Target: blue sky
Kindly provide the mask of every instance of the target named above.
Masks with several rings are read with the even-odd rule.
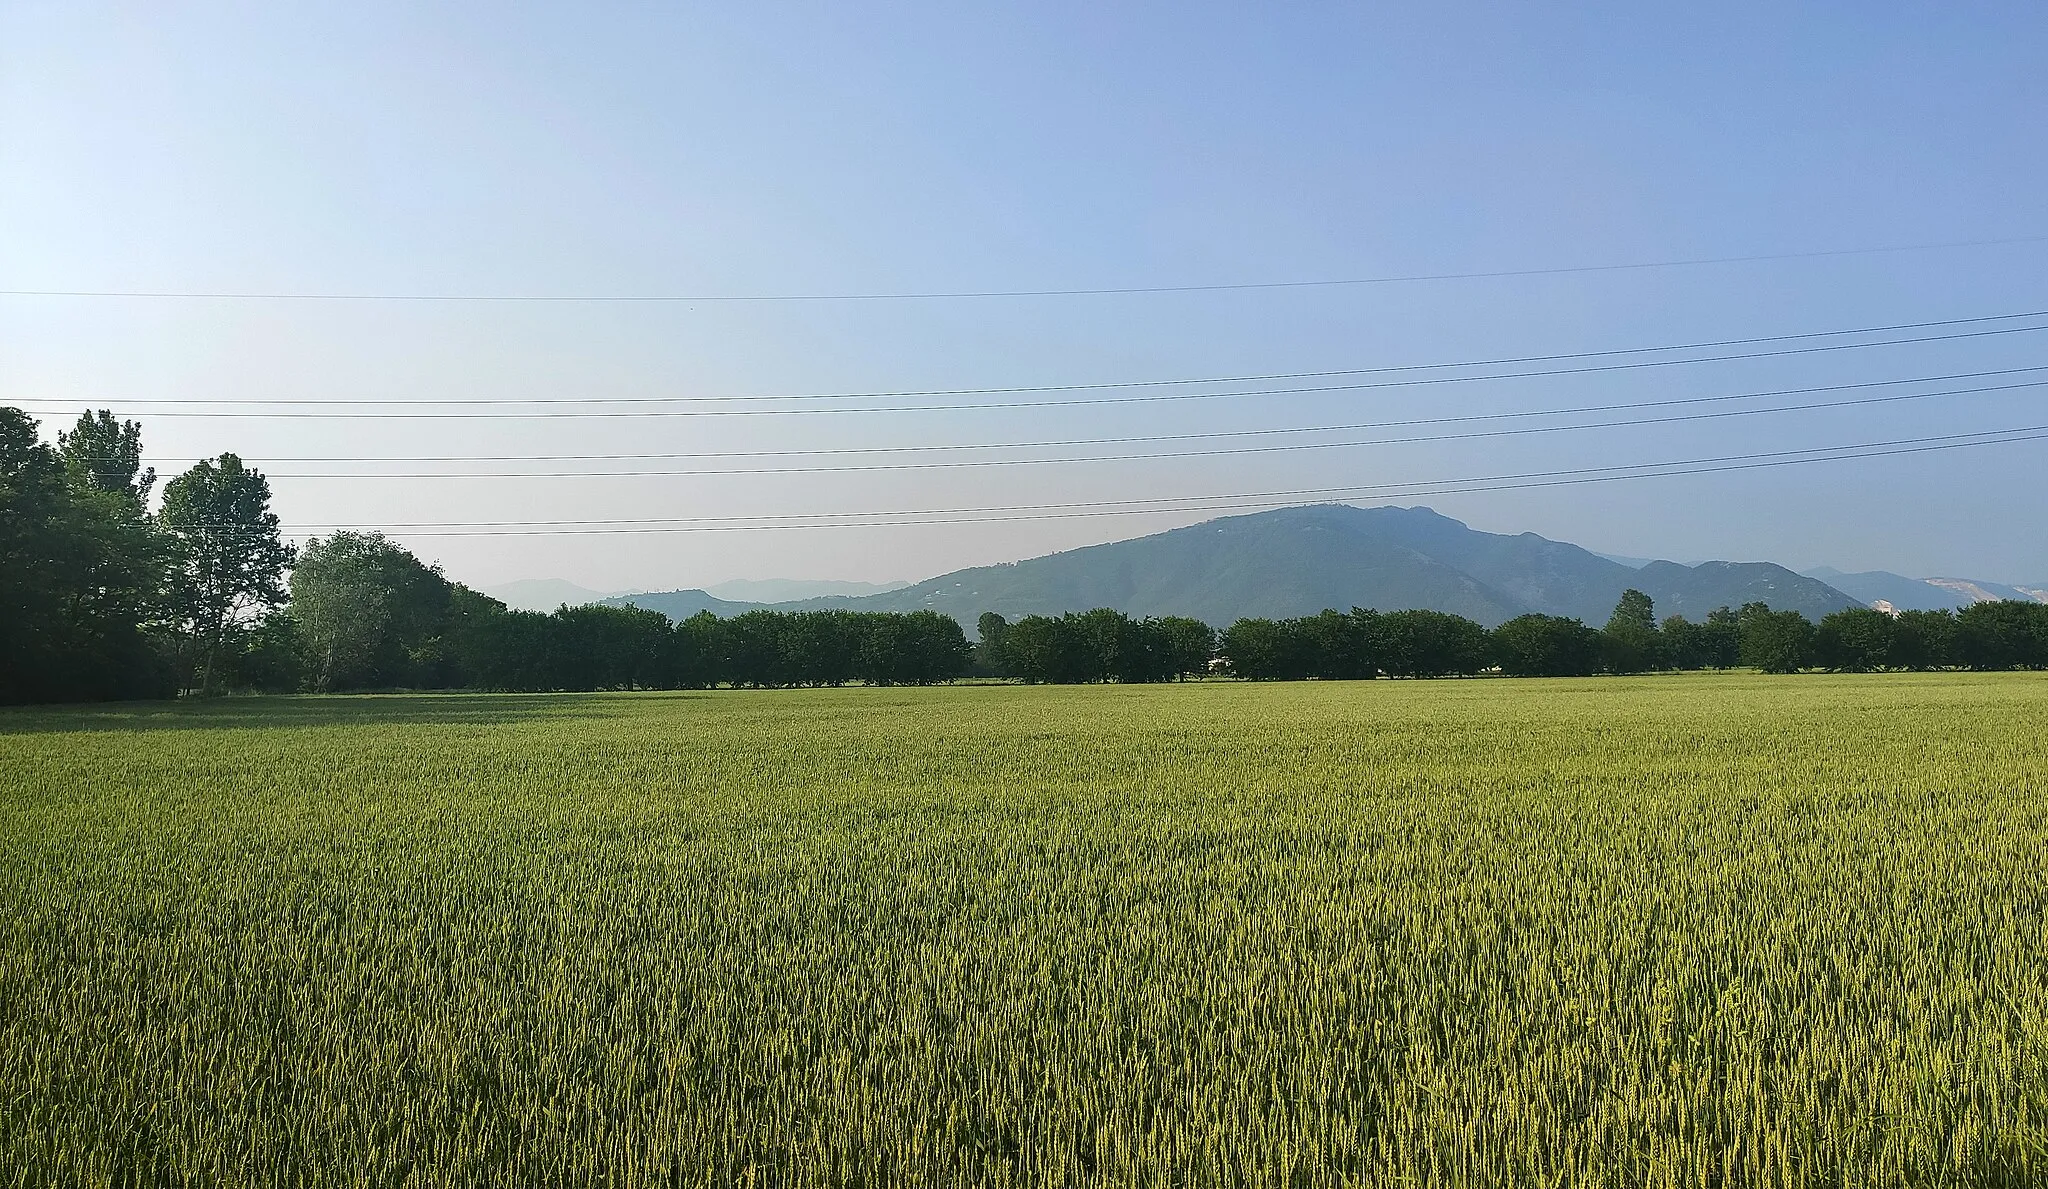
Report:
[[[408,295],[763,295],[1158,286],[1552,268],[2048,236],[2048,12],[2036,5],[1203,6],[1199,5],[183,6],[11,3],[0,14],[0,289]],[[160,470],[231,449],[268,471],[292,526],[849,513],[1209,496],[1570,469],[2048,424],[2047,389],[1525,437],[1126,462],[705,476],[335,479],[329,473],[609,469],[631,464],[327,463],[292,460],[841,449],[1227,432],[1693,397],[2048,365],[2048,332],[1578,376],[1217,401],[804,416],[406,420],[166,416],[168,400],[546,399],[1005,387],[1371,367],[1682,343],[2048,309],[2048,242],[1700,266],[1366,286],[966,300],[634,304],[0,297],[0,400],[50,412],[108,405],[139,417]],[[1532,531],[1630,555],[1749,558],[2021,581],[2048,580],[2048,496],[2040,441],[1810,466],[1515,491],[1450,491],[1422,501],[1489,531]],[[599,588],[691,586],[739,577],[907,579],[1201,520],[1183,512],[824,530],[406,538],[466,581],[558,576]]]

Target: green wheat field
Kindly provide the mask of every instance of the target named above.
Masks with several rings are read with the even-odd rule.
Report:
[[[1624,679],[881,689],[616,695],[279,698],[0,713],[0,1185],[1278,1185],[1799,1186],[2048,1185],[2048,674],[1762,678],[1743,674]]]

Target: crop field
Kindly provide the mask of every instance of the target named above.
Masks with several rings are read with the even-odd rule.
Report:
[[[624,695],[283,698],[0,713],[0,1185],[1395,1185],[1702,1186],[2041,1185],[2048,1171],[2048,675],[1942,674],[841,690]]]

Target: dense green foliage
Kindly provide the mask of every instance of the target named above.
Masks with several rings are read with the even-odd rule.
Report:
[[[175,681],[146,630],[156,615],[166,561],[163,545],[143,507],[150,479],[120,465],[127,438],[122,429],[89,418],[55,450],[39,442],[34,421],[16,410],[0,407],[0,702],[53,701],[159,696],[173,691]]]
[[[286,602],[284,575],[294,561],[295,550],[281,539],[279,518],[269,510],[270,493],[267,480],[232,454],[223,454],[218,461],[204,460],[167,483],[155,521],[168,547],[171,560],[162,604],[171,631],[168,638],[181,644],[182,669],[197,676],[191,683],[202,693],[213,693],[224,660],[237,650],[248,623]]]
[[[1178,616],[1137,620],[1112,609],[1101,608],[1056,616],[1027,615],[1011,625],[995,612],[984,613],[979,622],[982,644],[979,661],[990,675],[1017,677],[1032,683],[1155,682],[1206,674],[1215,653],[1215,632],[1207,624]]]
[[[140,428],[102,413],[84,415],[54,449],[39,442],[35,422],[17,409],[0,408],[0,634],[0,702],[84,700],[161,696],[183,689],[212,690],[232,672],[265,613],[283,602],[282,577],[294,554],[281,539],[266,480],[231,454],[201,462],[166,484],[160,509],[152,516],[146,505],[155,474],[140,470]]]
[[[609,695],[245,699],[0,713],[0,1183],[32,1185],[1321,1184],[1733,1186],[2043,1184],[2048,1167],[2048,682],[2033,674],[1772,678],[1742,674],[1551,682],[1248,683]]]
[[[1603,636],[1576,619],[1536,614],[1511,619],[1493,632],[1494,654],[1503,671],[1512,676],[1576,676],[1598,672],[1603,660]]]
[[[1475,674],[1490,666],[1490,636],[1481,625],[1457,615],[1427,610],[1381,612],[1355,607],[1348,616],[1329,610],[1317,616],[1285,621],[1240,620],[1222,633],[1221,647],[1235,675],[1255,680],[1348,679],[1375,677],[1431,677]]]
[[[1256,680],[1280,680],[1467,675],[1495,668],[1510,676],[1579,676],[1749,666],[1770,674],[1816,667],[1849,672],[1951,668],[1998,670],[2048,668],[2048,604],[2012,601],[1978,603],[1961,611],[1910,611],[1895,616],[1864,607],[1831,613],[1817,626],[1795,611],[1778,611],[1760,603],[1712,611],[1700,625],[1673,615],[1658,626],[1649,596],[1628,589],[1604,630],[1595,631],[1576,619],[1530,613],[1488,632],[1468,619],[1427,611],[1384,613],[1358,608],[1291,620],[1242,619],[1221,634],[1221,650],[1233,674]]]

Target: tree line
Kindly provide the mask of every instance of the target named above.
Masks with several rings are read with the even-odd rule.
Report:
[[[515,610],[453,581],[380,534],[340,532],[309,542],[290,578],[289,603],[274,620],[284,653],[270,669],[273,686],[324,692],[390,688],[552,691],[828,686],[859,682],[876,685],[923,685],[956,678],[968,664],[969,646],[958,623],[934,612],[868,613],[840,610],[785,612],[757,610],[724,620],[705,612],[676,624],[657,611],[627,606],[565,606],[550,614]]]
[[[337,532],[296,549],[283,540],[266,478],[231,453],[201,462],[167,482],[152,512],[156,474],[143,466],[140,427],[103,411],[84,415],[51,446],[40,442],[35,421],[18,409],[0,408],[0,703],[102,700],[241,690],[475,689],[516,691],[931,684],[973,674],[1039,683],[1154,682],[1217,674],[1263,681],[1471,675],[1564,676],[1747,666],[1769,671],[2048,668],[2048,604],[1988,601],[1954,612],[1841,610],[1818,622],[1759,603],[1711,612],[1702,623],[1656,618],[1650,597],[1631,589],[1599,630],[1572,618],[1527,614],[1492,629],[1446,612],[1350,610],[1292,619],[1243,618],[1222,631],[1184,617],[1135,618],[1109,608],[1016,620],[984,613],[972,647],[958,623],[936,612],[753,611],[724,620],[705,612],[676,624],[650,609],[606,606],[564,607],[550,614],[515,610],[454,580],[378,533]]]
[[[1884,612],[1871,608],[1843,609],[1815,623],[1796,611],[1772,609],[1763,603],[1714,610],[1698,624],[1676,615],[1657,622],[1651,597],[1629,589],[1604,627],[1595,629],[1575,618],[1528,613],[1489,630],[1463,617],[1430,611],[1378,612],[1362,608],[1288,620],[1242,619],[1223,632],[1218,645],[1232,674],[1253,680],[1344,679],[1469,675],[1497,671],[1508,676],[1574,676],[1749,667],[1773,674],[1816,668],[1844,672],[1957,668],[1988,670],[2048,668],[2048,604],[2011,601],[1978,603],[1961,610]]]
[[[201,462],[166,483],[155,511],[149,507],[157,476],[142,466],[141,427],[104,411],[86,414],[52,446],[40,441],[36,421],[20,409],[0,407],[0,703],[106,700],[239,691],[337,691],[396,688],[531,691],[867,684],[916,685],[953,679],[969,670],[971,649],[959,624],[937,613],[752,612],[723,621],[707,613],[675,625],[658,612],[629,607],[564,607],[551,614],[518,611],[455,581],[378,533],[338,532],[297,549],[283,540],[266,477],[231,453]]]

